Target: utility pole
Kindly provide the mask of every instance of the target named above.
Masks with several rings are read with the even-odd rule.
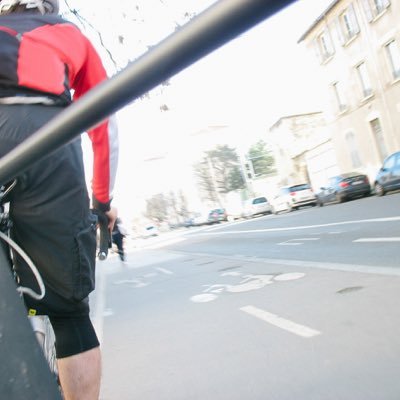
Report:
[[[222,204],[221,198],[219,193],[215,175],[214,168],[212,164],[211,158],[207,155],[207,162],[211,178],[211,180],[214,192],[216,196],[219,206],[220,207],[224,206]]]
[[[254,172],[252,164],[252,162],[247,159],[247,156],[243,156],[241,155],[239,156],[240,164],[240,168],[245,184],[247,191],[248,192],[250,196],[252,196],[254,192],[252,182],[253,177],[254,179]]]

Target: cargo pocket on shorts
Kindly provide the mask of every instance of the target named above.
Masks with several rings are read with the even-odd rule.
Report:
[[[96,218],[93,216],[90,217],[90,226],[81,231],[76,235],[75,240],[77,248],[77,252],[78,258],[75,267],[75,274],[73,294],[73,299],[79,301],[87,297],[95,288],[95,272],[96,250]]]

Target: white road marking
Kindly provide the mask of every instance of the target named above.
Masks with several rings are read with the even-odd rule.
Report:
[[[113,283],[116,285],[123,285],[127,284],[128,285],[132,285],[136,288],[141,288],[150,285],[150,283],[148,282],[144,282],[140,280],[136,279],[131,279],[129,280],[125,279],[127,280],[122,280],[114,281]]]
[[[240,261],[247,262],[261,262],[274,265],[282,265],[294,267],[304,267],[341,271],[365,273],[393,276],[400,276],[400,268],[396,267],[375,266],[359,264],[355,264],[337,263],[305,260],[287,259],[272,258],[251,256],[241,256],[221,255],[204,252],[205,253],[197,252],[169,251],[172,253],[177,253],[188,256],[189,255],[193,256],[214,257],[215,259]]]
[[[108,308],[104,310],[103,315],[105,317],[114,315],[114,313],[112,309],[110,308]]]
[[[158,271],[168,275],[173,275],[173,272],[161,267],[157,267],[156,270],[158,270]]]
[[[209,302],[214,300],[218,297],[216,294],[208,293],[204,293],[202,294],[196,295],[191,297],[190,300],[197,303],[202,303]]]
[[[319,238],[295,238],[297,239],[293,239],[291,240],[302,241],[316,241],[321,239]]]
[[[316,241],[321,239],[319,238],[297,238],[293,239],[290,239],[286,241],[278,243],[277,245],[302,245],[304,241]]]
[[[167,240],[157,243],[145,246],[143,246],[144,248],[149,249],[156,249],[173,244],[186,240],[187,239],[183,238],[177,237],[179,238],[175,238],[168,240]]]
[[[240,310],[245,312],[259,319],[292,333],[305,338],[310,338],[321,334],[321,332],[303,325],[298,324],[292,321],[288,320],[266,311],[255,307],[251,305],[240,307]]]
[[[104,269],[97,268],[98,272],[99,271],[96,275],[96,301],[93,315],[92,319],[94,328],[96,332],[99,342],[102,343],[103,335],[103,321],[105,306],[105,276]]]
[[[240,272],[233,271],[231,272],[224,272],[219,275],[221,276],[240,276],[244,275]]]
[[[224,292],[233,293],[241,293],[260,289],[276,281],[286,281],[299,279],[305,276],[305,273],[294,272],[292,273],[288,273],[280,274],[276,276],[272,275],[258,275],[235,273],[230,273],[229,276],[241,276],[244,278],[237,284],[224,284],[202,285],[207,287],[202,294],[196,295],[191,297],[190,300],[194,302],[209,302],[215,300],[218,296],[216,295]],[[211,294],[215,294],[215,296],[204,296],[204,294]],[[227,276],[228,274],[222,272],[221,276]]]
[[[286,273],[280,274],[274,277],[274,280],[277,281],[286,281],[299,279],[304,277],[305,275],[305,273],[294,272],[292,273]]]
[[[400,221],[400,216],[395,217],[379,218],[357,220],[353,220],[323,224],[309,225],[296,226],[292,227],[274,228],[261,229],[247,230],[223,231],[224,232],[202,232],[198,235],[222,235],[235,234],[252,233],[267,232],[286,231],[306,229],[311,229],[323,227],[336,226],[352,224],[369,223],[389,222],[393,222]]]
[[[355,243],[359,243],[363,242],[367,243],[376,242],[400,242],[400,237],[383,237],[379,238],[360,238],[353,241]]]

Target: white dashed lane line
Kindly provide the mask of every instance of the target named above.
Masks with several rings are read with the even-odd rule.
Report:
[[[319,238],[297,238],[295,239],[290,239],[286,241],[278,243],[276,244],[279,245],[287,245],[292,246],[305,244],[302,242],[313,241],[317,241],[321,239]]]
[[[400,242],[400,237],[382,237],[378,238],[360,238],[353,241],[355,243],[363,243],[382,242]]]
[[[294,334],[306,338],[310,338],[321,334],[321,332],[319,331],[283,318],[264,310],[255,307],[251,305],[240,307],[240,310],[261,320],[275,326]]]

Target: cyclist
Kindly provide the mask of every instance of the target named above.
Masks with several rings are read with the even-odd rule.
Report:
[[[12,236],[29,255],[38,267],[46,286],[46,294],[43,300],[36,301],[28,297],[23,298],[30,314],[48,314],[56,335],[56,347],[60,379],[65,399],[97,399],[99,395],[101,367],[101,359],[99,342],[89,317],[88,295],[94,288],[94,270],[96,247],[95,220],[90,211],[84,171],[80,137],[47,156],[19,176],[10,197],[10,213],[13,223]],[[107,77],[99,56],[90,42],[75,25],[58,16],[59,5],[57,0],[0,0],[0,157],[5,154],[54,117],[70,104]],[[108,214],[111,229],[116,217],[116,211],[111,205],[118,153],[118,138],[113,116],[88,131],[93,147],[93,157],[92,206]],[[16,256],[16,267],[21,285],[31,287],[36,285],[23,260]]]
[[[118,217],[115,222],[112,232],[112,241],[117,247],[119,257],[122,262],[126,262],[126,257],[124,249],[124,238],[126,237],[127,233],[122,223],[122,220]]]

